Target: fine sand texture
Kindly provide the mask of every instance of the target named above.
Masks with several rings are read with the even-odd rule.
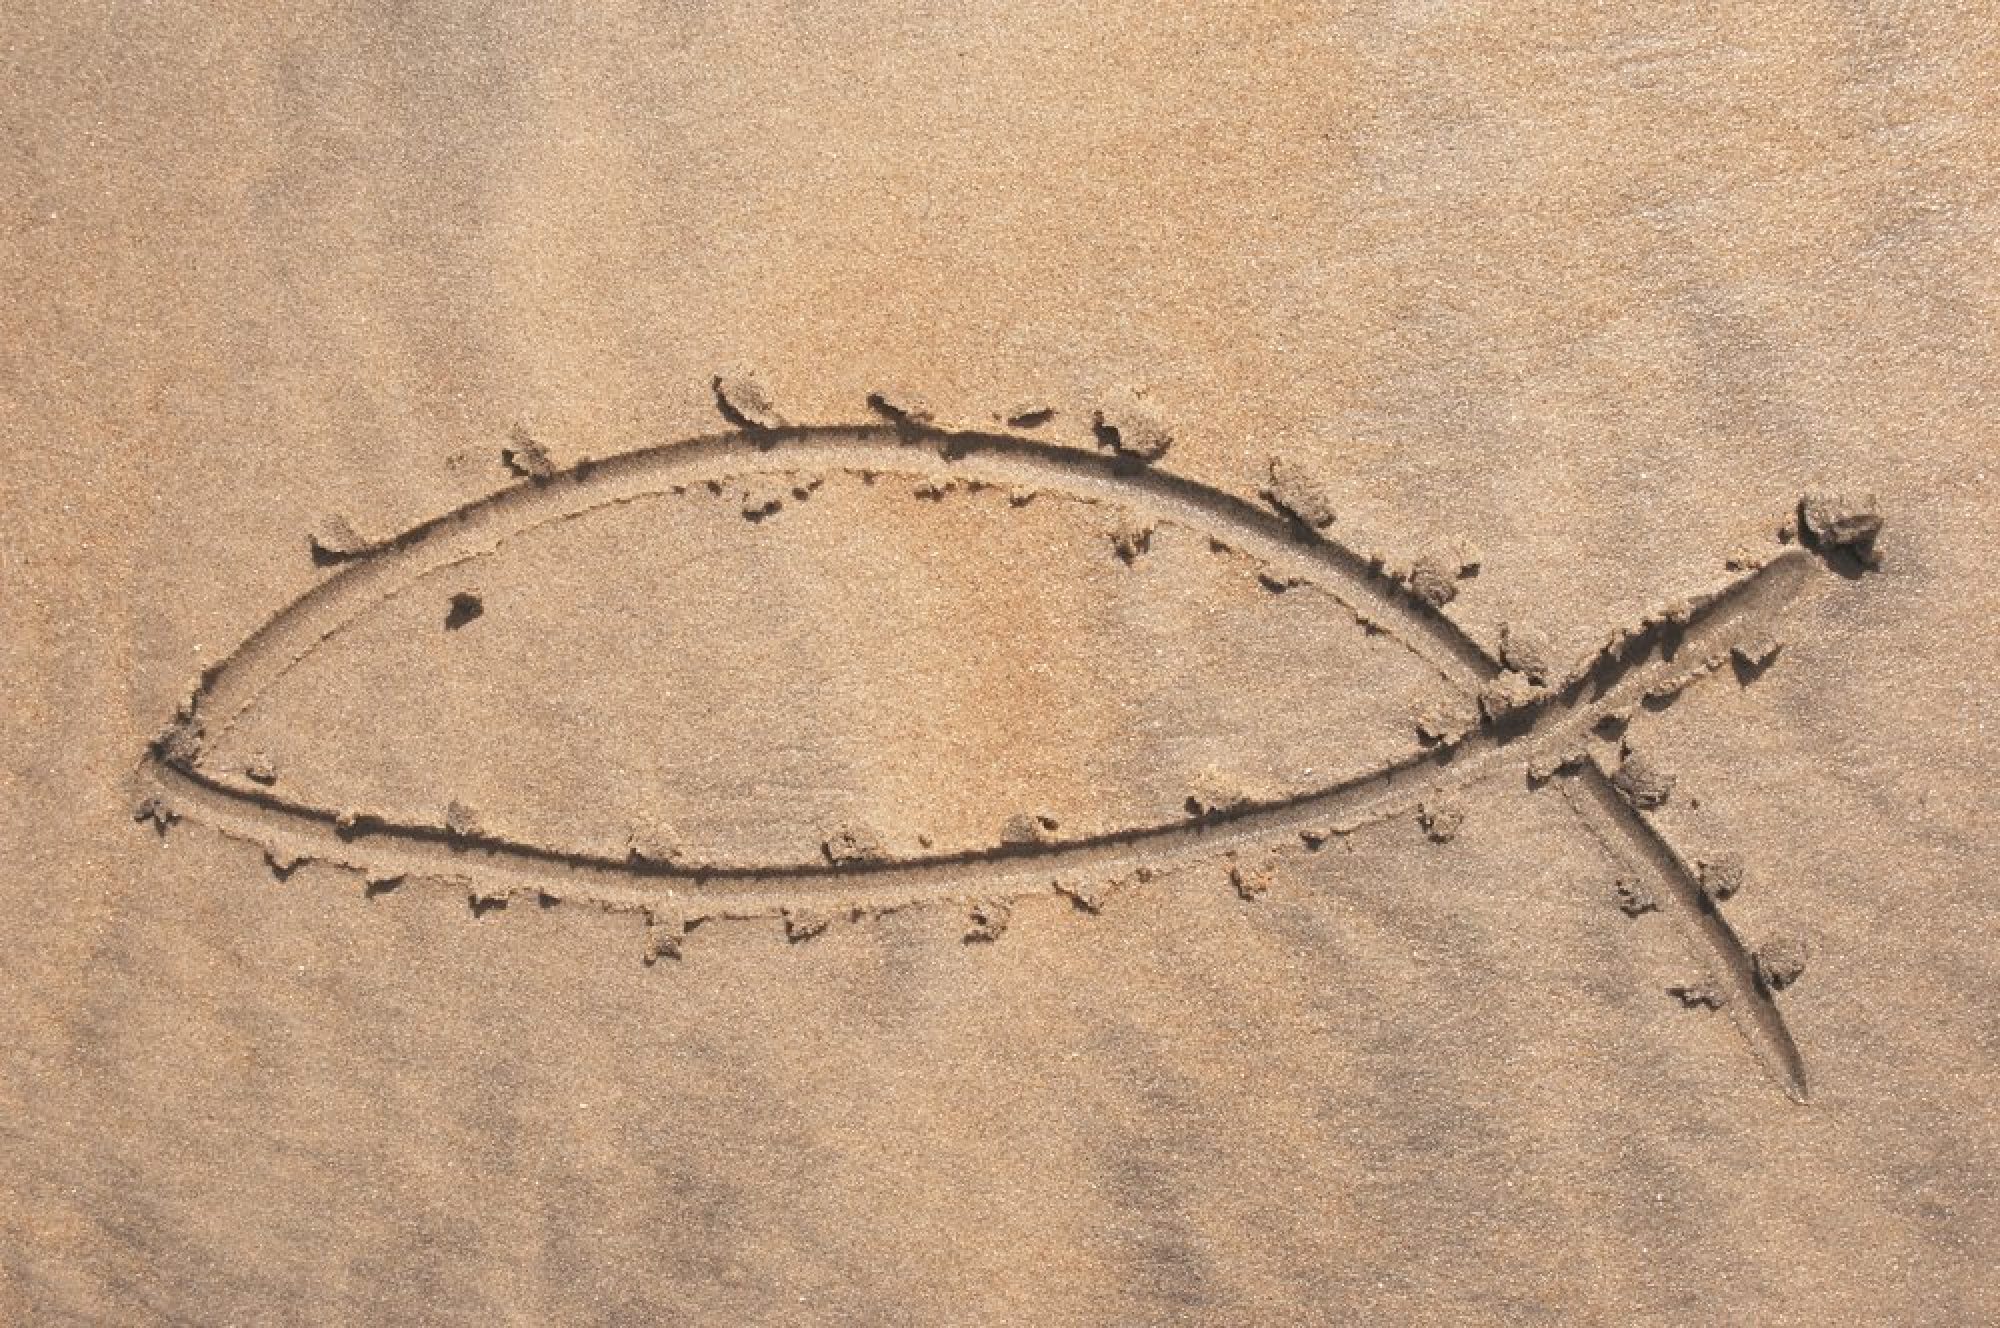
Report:
[[[2000,1320],[2000,951],[1995,935],[2000,689],[2000,23],[1985,5],[746,3],[719,5],[11,6],[0,33],[0,1322],[111,1324],[1975,1324]]]

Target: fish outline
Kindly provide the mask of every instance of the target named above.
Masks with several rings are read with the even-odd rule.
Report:
[[[382,879],[425,876],[466,881],[473,899],[490,903],[520,892],[689,921],[779,916],[838,887],[842,906],[870,912],[943,901],[966,905],[1057,890],[1064,875],[1125,869],[1143,852],[1150,865],[1214,856],[1288,835],[1341,835],[1414,810],[1426,799],[1518,771],[1538,783],[1561,780],[1573,809],[1609,852],[1662,879],[1663,893],[1707,940],[1747,1040],[1790,1098],[1806,1100],[1804,1061],[1748,952],[1669,843],[1615,788],[1588,742],[1600,723],[1717,670],[1803,594],[1820,554],[1806,539],[1780,546],[1720,589],[1626,630],[1511,715],[1483,715],[1477,725],[1355,778],[1286,798],[1247,800],[1193,817],[1079,837],[910,856],[777,866],[682,864],[569,850],[303,802],[201,766],[199,744],[176,747],[174,732],[224,731],[279,678],[403,586],[488,553],[515,535],[715,474],[711,462],[746,461],[729,475],[840,469],[924,477],[944,472],[996,485],[1028,485],[1154,511],[1197,529],[1226,529],[1238,547],[1326,592],[1359,620],[1394,637],[1472,701],[1507,669],[1447,615],[1330,531],[1161,467],[996,430],[960,430],[905,419],[897,422],[743,428],[650,446],[525,477],[366,548],[273,615],[206,672],[177,725],[141,759],[142,804],[159,824],[185,816],[298,861],[325,860]]]

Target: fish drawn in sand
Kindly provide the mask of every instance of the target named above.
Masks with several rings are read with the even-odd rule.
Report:
[[[1811,498],[1767,554],[1734,560],[1735,578],[1714,592],[1647,618],[1571,669],[1557,666],[1532,634],[1512,633],[1489,652],[1442,612],[1457,569],[1431,560],[1396,569],[1342,544],[1326,494],[1281,462],[1256,502],[1177,476],[1161,465],[1171,436],[1154,421],[1096,420],[1097,450],[1055,445],[1017,431],[947,430],[923,413],[878,409],[885,423],[795,426],[754,402],[728,409],[733,431],[562,468],[517,439],[508,459],[519,482],[395,536],[373,542],[347,528],[311,543],[328,575],[216,665],[141,762],[139,816],[161,829],[183,818],[262,846],[275,871],[317,861],[357,870],[373,895],[411,879],[459,882],[480,912],[518,897],[581,902],[646,918],[650,958],[677,956],[686,930],[709,919],[780,917],[794,939],[818,934],[830,919],[941,901],[971,911],[974,939],[993,940],[1020,899],[1058,894],[1095,913],[1101,894],[1089,882],[1152,877],[1166,867],[1289,841],[1311,847],[1388,818],[1420,815],[1432,839],[1455,834],[1464,799],[1497,778],[1554,786],[1626,874],[1627,909],[1674,917],[1702,959],[1704,983],[1777,1083],[1796,1100],[1806,1097],[1805,1067],[1774,998],[1776,968],[1741,943],[1714,892],[1646,818],[1671,786],[1608,740],[1634,711],[1727,666],[1748,677],[1772,662],[1776,617],[1808,591],[1872,564],[1879,521],[1868,504]],[[1302,791],[1191,793],[1180,816],[1075,833],[1051,815],[1026,811],[996,823],[991,843],[893,849],[864,827],[835,827],[810,857],[760,863],[692,853],[671,835],[636,834],[617,850],[514,836],[455,800],[441,818],[311,800],[287,789],[267,756],[214,760],[221,740],[280,679],[407,588],[490,556],[511,541],[593,512],[700,485],[739,485],[745,519],[759,521],[835,476],[899,477],[933,498],[957,485],[1018,496],[1055,495],[1118,512],[1117,557],[1144,557],[1156,527],[1186,528],[1255,559],[1270,590],[1310,585],[1409,652],[1464,703],[1460,723],[1427,719],[1413,726],[1407,750],[1363,772]],[[473,634],[486,604],[466,591],[453,596],[444,627]],[[1033,428],[1047,413],[1019,413]]]

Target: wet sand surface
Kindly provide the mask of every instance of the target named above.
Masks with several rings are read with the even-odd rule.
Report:
[[[1992,920],[2000,354],[2000,31],[1979,6],[1633,7],[1519,14],[1446,5],[890,5],[845,1],[550,13],[505,6],[311,8],[233,19],[183,6],[26,5],[0,19],[0,791],[0,1318],[27,1323],[1974,1323],[2000,1318],[2000,1033]]]

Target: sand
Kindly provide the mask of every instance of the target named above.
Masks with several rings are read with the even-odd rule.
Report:
[[[0,656],[6,664],[0,831],[0,1320],[28,1323],[1973,1323],[2000,1319],[2000,966],[1992,933],[2000,342],[2000,32],[1979,6],[1610,7],[994,5],[936,9],[841,1],[696,10],[378,7],[234,17],[177,6],[28,5],[0,18]]]

